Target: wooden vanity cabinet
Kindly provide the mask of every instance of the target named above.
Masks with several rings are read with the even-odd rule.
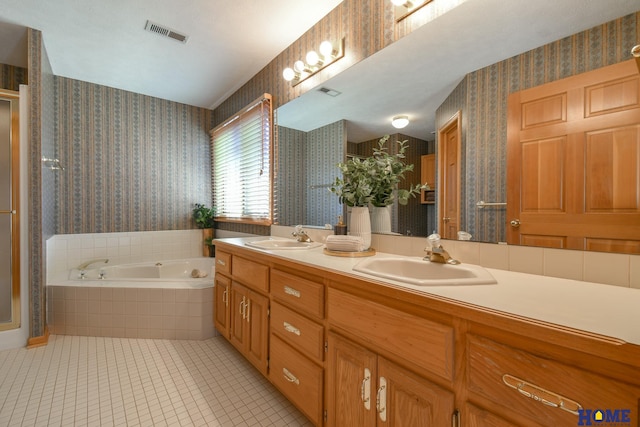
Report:
[[[377,302],[329,287],[328,292],[328,314],[329,334],[328,345],[327,390],[328,426],[362,425],[366,426],[385,425],[437,426],[451,425],[454,414],[454,393],[403,367],[410,366],[440,377],[444,383],[453,385],[454,373],[454,332],[452,327],[407,313]],[[356,343],[340,335],[341,330],[362,340],[364,344]],[[390,355],[394,360],[379,354]]]
[[[214,324],[217,330],[261,372],[266,376],[268,367],[268,339],[269,297],[263,293],[268,293],[269,287],[269,266],[241,257],[233,255],[227,251],[217,251],[214,299]]]
[[[271,290],[270,341],[270,367],[268,376],[272,383],[290,400],[316,425],[322,425],[324,416],[324,358],[325,352],[324,323],[324,285],[320,277],[310,277],[307,272],[285,271],[273,267],[270,280]]]

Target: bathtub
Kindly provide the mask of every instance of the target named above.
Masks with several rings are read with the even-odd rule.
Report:
[[[130,285],[137,287],[162,288],[200,288],[213,286],[213,279],[215,272],[214,258],[204,258],[199,258],[116,265],[111,266],[103,263],[95,263],[85,270],[74,269],[70,270],[67,285],[73,286],[126,287]],[[202,277],[194,278],[192,274],[195,270]]]
[[[128,338],[181,339],[207,339],[217,334],[213,325],[213,297],[215,258],[198,258],[115,265],[97,263],[82,271],[75,269],[70,270],[67,279],[47,284],[47,323],[50,333],[61,335],[99,336]],[[193,270],[207,277],[192,277]]]

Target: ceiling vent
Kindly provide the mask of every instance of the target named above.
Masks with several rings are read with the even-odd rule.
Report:
[[[182,43],[186,43],[189,37],[176,31],[156,23],[147,20],[145,27],[145,30],[151,32],[155,33],[159,35],[173,39]]]
[[[324,87],[322,87],[317,90],[329,96],[335,97],[341,94],[341,92],[337,91],[336,90]]]

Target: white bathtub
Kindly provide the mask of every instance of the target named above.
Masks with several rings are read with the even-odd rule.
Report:
[[[215,274],[215,258],[198,258],[115,265],[111,266],[107,264],[97,263],[84,270],[74,269],[70,270],[68,277],[69,281],[62,283],[62,285],[69,286],[103,287],[120,287],[169,288],[173,289],[186,288],[196,289],[213,286],[213,278]],[[195,269],[206,277],[195,278],[191,275]]]
[[[81,271],[77,269],[70,270],[67,279],[47,284],[47,324],[51,333],[63,335],[76,335],[133,338],[194,339],[198,340],[210,338],[216,334],[213,324],[214,270],[215,258],[199,258],[130,264],[112,265],[99,263],[90,265],[81,280]],[[206,278],[192,278],[193,269],[206,273]]]

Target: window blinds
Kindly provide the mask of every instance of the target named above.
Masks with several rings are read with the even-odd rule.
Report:
[[[213,181],[212,185],[214,202],[216,209],[216,221],[248,222],[256,224],[270,225],[272,221],[272,190],[273,174],[271,166],[272,152],[272,124],[273,120],[271,95],[266,94],[252,103],[229,120],[211,131]]]

